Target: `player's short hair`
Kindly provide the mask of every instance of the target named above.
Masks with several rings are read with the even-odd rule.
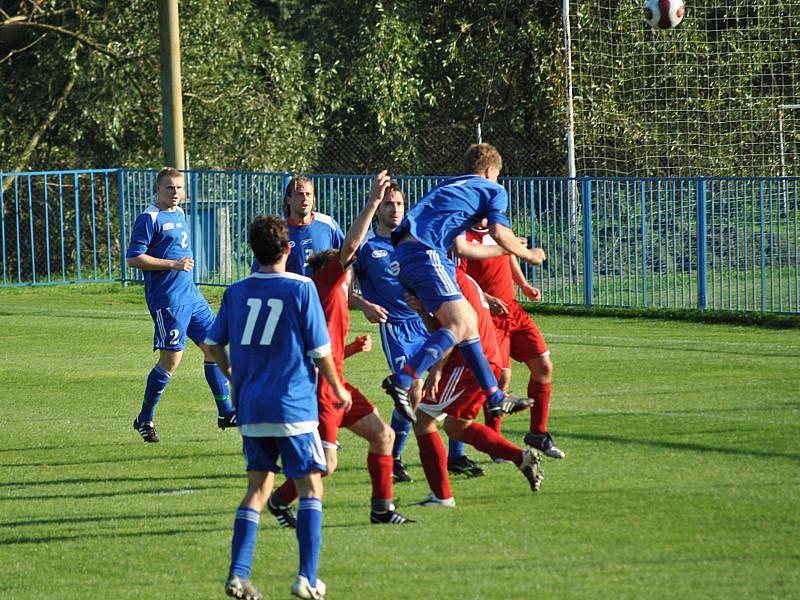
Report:
[[[315,188],[312,179],[303,175],[293,175],[285,188],[283,199],[284,207],[284,214],[288,216],[289,213],[288,200],[291,195],[298,187],[307,183],[311,185],[315,197]]]
[[[464,174],[477,174],[485,171],[490,167],[494,167],[502,171],[502,158],[498,150],[490,144],[486,143],[472,144],[467,150],[463,158],[462,166]]]
[[[263,215],[255,218],[248,227],[248,242],[260,265],[273,265],[279,262],[285,248],[289,242],[288,228],[284,220],[278,217],[269,215]]]
[[[391,179],[389,185],[384,193],[384,197],[389,194],[399,193],[404,203],[406,201],[406,197],[397,180]]]
[[[315,273],[322,269],[327,263],[331,259],[339,256],[340,252],[338,249],[327,249],[311,255],[308,259],[308,264],[314,274]]]
[[[168,178],[183,178],[183,174],[175,168],[171,167],[164,167],[158,172],[156,180],[156,187],[159,186],[163,179]]]

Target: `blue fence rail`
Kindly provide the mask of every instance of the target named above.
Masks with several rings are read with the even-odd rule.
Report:
[[[608,178],[501,178],[509,193],[509,215],[516,231],[547,251],[548,259],[541,267],[524,267],[530,280],[542,290],[545,302],[556,304],[800,313],[800,258],[798,197],[800,177],[766,178],[680,178],[658,179]],[[123,256],[134,219],[152,202],[156,170],[102,170],[0,174],[4,185],[0,194],[0,249],[2,253],[2,286],[41,285],[84,282],[141,280],[141,272],[127,268]],[[285,173],[187,171],[185,209],[190,223],[196,265],[194,275],[198,284],[224,286],[248,274],[251,258],[246,242],[246,226],[257,213],[282,214],[282,193],[289,176]],[[335,217],[344,227],[353,220],[369,191],[370,175],[311,175],[316,189],[317,209]],[[406,175],[398,178],[411,206],[444,178]]]

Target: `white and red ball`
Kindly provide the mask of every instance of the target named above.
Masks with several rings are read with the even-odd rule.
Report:
[[[684,17],[685,11],[685,6],[683,0],[647,0],[643,11],[644,15],[644,19],[652,28],[670,29],[675,27],[680,24]]]

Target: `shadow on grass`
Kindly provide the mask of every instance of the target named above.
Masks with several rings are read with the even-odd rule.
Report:
[[[25,495],[27,496],[16,496],[0,497],[0,503],[3,502],[26,500],[36,501],[47,500],[67,500],[69,499],[80,500],[92,498],[109,498],[144,495],[182,495],[200,491],[217,490],[231,490],[230,486],[216,485],[209,486],[194,486],[190,488],[174,488],[152,489],[128,490],[112,492],[100,492],[77,494]]]
[[[50,518],[32,519],[10,522],[0,523],[0,529],[42,525],[61,525],[91,523],[96,523],[101,522],[106,523],[118,521],[162,521],[174,519],[205,517],[227,516],[232,514],[232,510],[220,510],[213,511],[178,513],[162,515],[158,515],[154,518],[153,514],[134,514],[110,516],[94,516]]]
[[[179,454],[175,453],[146,456],[142,455],[121,457],[116,457],[99,460],[94,460],[79,459],[59,462],[43,460],[35,462],[21,463],[0,463],[0,467],[16,468],[27,467],[37,467],[46,466],[50,467],[84,465],[95,465],[125,463],[131,462],[140,463],[151,461],[155,461],[187,459],[195,460],[201,458],[219,458],[225,456],[241,456],[241,451],[234,452],[219,452],[199,453],[195,452]]]
[[[800,453],[774,452],[755,449],[747,449],[716,447],[701,444],[691,443],[636,439],[600,434],[563,434],[559,437],[574,439],[630,445],[637,445],[674,450],[682,450],[695,452],[716,453],[730,455],[775,458],[781,458],[800,462]]]
[[[127,532],[129,533],[112,532],[92,534],[82,533],[76,533],[73,535],[59,535],[35,537],[25,537],[16,539],[4,540],[0,540],[0,547],[5,546],[12,546],[26,544],[37,544],[68,541],[84,541],[98,539],[111,539],[128,538],[174,536],[182,536],[188,534],[230,532],[230,526],[223,527],[203,528],[186,528],[158,531]]]
[[[557,335],[553,336],[559,345],[587,347],[627,349],[637,351],[652,351],[661,353],[665,352],[686,353],[698,353],[706,355],[710,353],[740,356],[753,358],[754,354],[752,349],[737,350],[728,350],[715,347],[711,350],[706,347],[679,346],[660,346],[655,343],[629,344],[606,342],[594,342],[582,340],[574,341],[558,340]],[[800,354],[792,352],[788,353],[784,352],[764,351],[759,349],[757,357],[790,358],[799,358]]]
[[[242,473],[230,474],[216,474],[212,475],[202,474],[183,476],[170,476],[114,477],[82,478],[58,479],[42,481],[26,481],[8,482],[0,483],[0,487],[34,487],[56,485],[104,484],[117,482],[122,483],[167,481],[171,482],[200,480],[204,481],[211,480],[224,480],[228,479],[242,482],[246,481],[246,476]]]

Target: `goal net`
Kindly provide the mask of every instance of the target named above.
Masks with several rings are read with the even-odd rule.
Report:
[[[686,0],[686,17],[677,28],[664,31],[651,29],[642,19],[643,0],[598,0],[591,2],[570,0],[572,46],[576,168],[578,176],[763,176],[800,174],[800,45],[800,0]]]

